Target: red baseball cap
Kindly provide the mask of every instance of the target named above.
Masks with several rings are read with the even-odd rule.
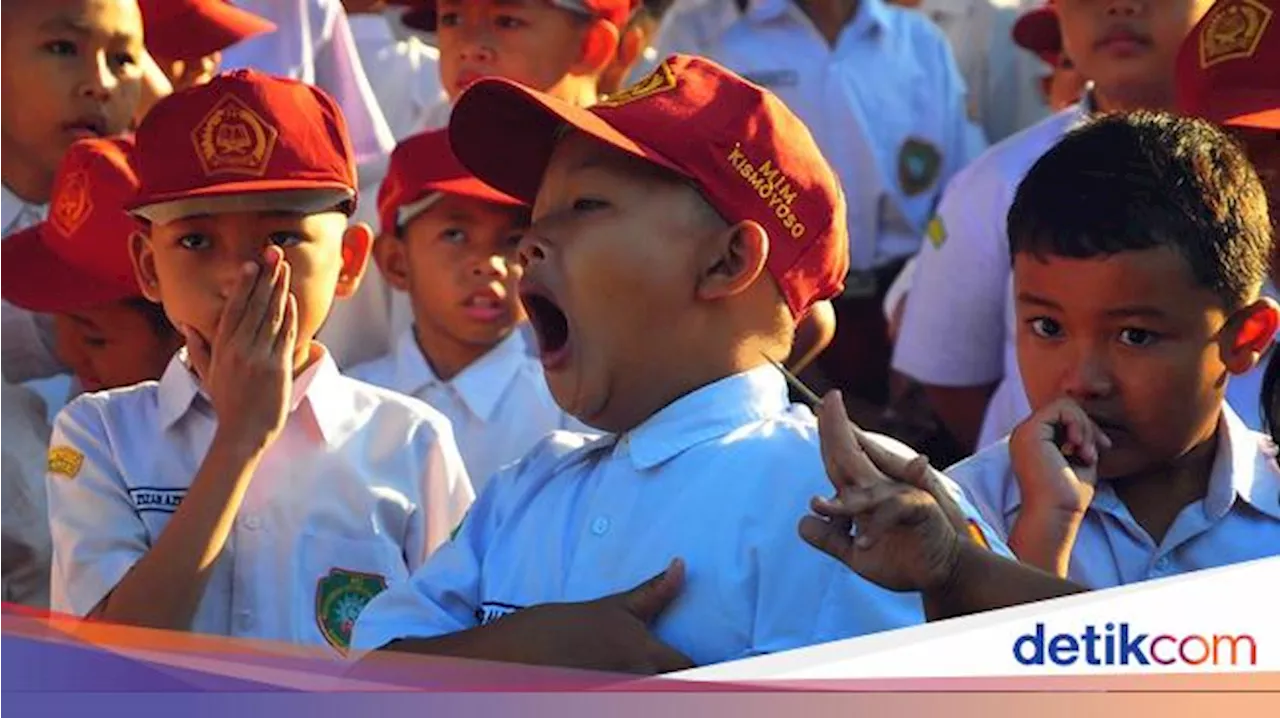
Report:
[[[1040,57],[1047,64],[1056,65],[1062,52],[1062,42],[1060,26],[1056,10],[1051,3],[1028,10],[1020,15],[1012,27],[1012,36],[1016,44]]]
[[[331,96],[311,85],[246,69],[220,74],[209,83],[179,91],[161,100],[145,117],[137,131],[139,191],[125,208],[146,219],[157,221],[157,211],[169,203],[215,204],[212,200],[236,196],[275,193],[292,204],[281,207],[312,213],[347,202],[353,209],[357,191],[356,164],[344,117]]]
[[[453,149],[464,165],[491,186],[532,204],[562,128],[570,127],[624,152],[669,169],[689,179],[727,222],[753,220],[765,228],[771,239],[767,265],[795,317],[803,316],[814,302],[840,294],[849,265],[845,199],[838,180],[804,124],[775,95],[704,58],[676,54],[666,59],[645,79],[586,110],[507,80],[492,78],[479,81],[461,95],[451,115],[450,133]]]
[[[133,138],[81,139],[67,150],[56,174],[48,219],[0,242],[0,265],[3,269],[3,299],[31,311],[50,313],[70,311],[141,295],[128,250],[129,236],[140,228],[137,221],[124,210],[124,204],[139,186],[133,162],[136,156]]]
[[[167,60],[195,60],[222,50],[250,37],[275,31],[277,26],[264,18],[236,7],[226,0],[138,0],[143,19],[147,49],[153,56]]]
[[[1205,15],[1183,43],[1178,56],[1176,73],[1179,110],[1187,114],[1199,116],[1218,124],[1280,131],[1280,18],[1274,17],[1280,9],[1280,0],[1218,0]]]
[[[620,30],[628,23],[635,8],[640,4],[640,0],[544,0],[550,5],[586,16],[607,20]],[[411,28],[430,33],[437,31],[437,0],[403,0],[393,4],[410,5],[415,8],[407,12],[401,18],[401,22]]]
[[[403,226],[415,216],[426,209],[442,194],[459,195],[502,205],[521,206],[522,202],[487,185],[473,175],[458,161],[449,144],[448,131],[443,129],[418,134],[407,138],[397,145],[391,156],[387,173],[378,193],[377,204],[381,231],[388,234]]]

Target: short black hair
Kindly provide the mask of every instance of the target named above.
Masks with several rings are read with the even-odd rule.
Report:
[[[1010,257],[1025,254],[1083,259],[1159,247],[1173,248],[1186,259],[1198,284],[1215,292],[1232,309],[1254,298],[1266,274],[1270,261],[1272,231],[1264,188],[1240,146],[1219,129],[1205,121],[1158,112],[1138,111],[1104,115],[1070,132],[1035,163],[1021,183],[1007,217]]]
[[[176,329],[170,321],[162,306],[143,297],[135,297],[124,300],[124,304],[144,316],[153,332],[159,337],[163,338],[176,337],[178,333]]]

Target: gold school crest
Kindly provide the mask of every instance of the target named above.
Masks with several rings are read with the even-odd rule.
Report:
[[[675,89],[676,85],[676,76],[665,60],[650,74],[631,86],[616,93],[597,103],[595,107],[615,107],[658,94]]]
[[[317,582],[315,615],[318,628],[328,643],[343,654],[349,649],[353,626],[367,604],[387,587],[385,576],[337,568],[333,568]]]
[[[1253,55],[1272,18],[1273,11],[1257,0],[1237,0],[1223,4],[1211,11],[1211,16],[1205,21],[1199,37],[1200,67],[1206,68],[1227,60],[1246,58]],[[1280,71],[1279,67],[1272,71]]]
[[[54,199],[49,218],[54,227],[63,235],[69,237],[80,227],[91,212],[93,207],[90,195],[88,172],[84,169],[77,169],[71,171],[64,177],[58,194]]]
[[[238,98],[228,95],[221,99],[193,130],[192,137],[198,159],[206,175],[225,174],[239,174],[261,177],[265,172],[278,136],[276,128],[268,123]]]

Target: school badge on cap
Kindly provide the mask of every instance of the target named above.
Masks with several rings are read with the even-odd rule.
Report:
[[[1199,38],[1201,68],[1207,68],[1226,60],[1251,57],[1257,49],[1261,38],[1272,18],[1273,11],[1257,0],[1239,0],[1218,5],[1211,10],[1210,15],[1203,23]]]
[[[264,174],[277,140],[278,131],[238,98],[227,94],[213,107],[192,132],[192,139],[201,166],[206,176],[218,174],[238,174],[259,177]]]
[[[53,200],[49,216],[49,220],[53,227],[65,237],[71,237],[83,224],[92,211],[93,205],[90,195],[90,182],[87,170],[82,167],[69,172],[63,177],[57,193]]]
[[[906,139],[900,151],[898,161],[898,172],[900,184],[905,194],[912,196],[922,193],[933,185],[939,174],[942,158],[940,153],[934,145],[924,140],[915,137]]]
[[[616,107],[657,94],[675,89],[676,85],[676,78],[667,61],[663,61],[647,76],[630,86],[612,95],[597,103],[596,107]]]
[[[327,575],[318,580],[316,591],[316,623],[321,633],[329,644],[344,654],[349,647],[353,628],[357,619],[367,604],[387,587],[386,578],[382,575],[337,568],[332,568]]]

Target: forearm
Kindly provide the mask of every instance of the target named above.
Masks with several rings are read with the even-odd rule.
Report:
[[[1024,506],[1014,523],[1009,538],[1009,547],[1019,560],[1062,578],[1068,575],[1070,556],[1079,527],[1081,518],[1079,514],[1069,514],[1059,511]]]
[[[244,445],[220,433],[214,439],[183,501],[151,548],[131,569],[91,615],[104,621],[171,630],[188,630],[205,589],[211,568],[224,547],[252,476],[262,454],[262,448]]]
[[[992,610],[1084,592],[1087,588],[1028,565],[1009,560],[969,542],[960,542],[949,578],[938,588],[924,593],[925,614],[928,620],[938,620]]]

